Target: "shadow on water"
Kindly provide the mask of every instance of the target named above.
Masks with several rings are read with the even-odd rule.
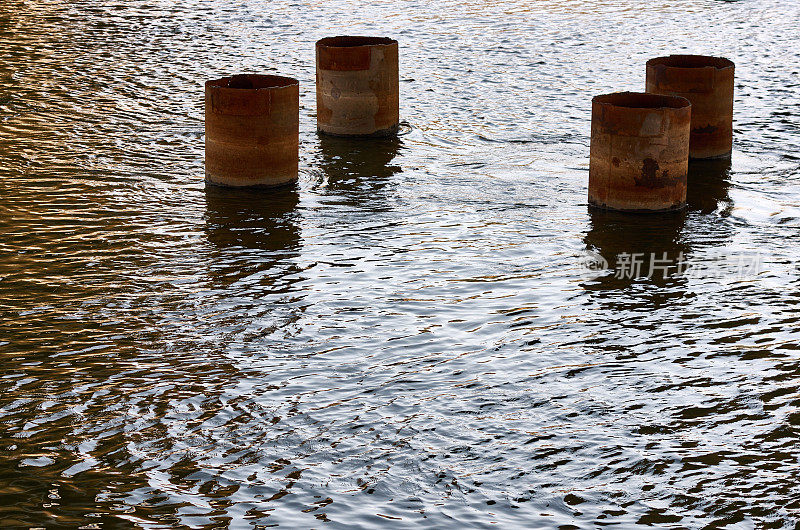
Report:
[[[299,193],[295,187],[272,189],[242,189],[207,186],[205,195],[206,203],[205,233],[208,240],[219,252],[211,266],[213,277],[223,288],[246,276],[275,268],[275,274],[265,275],[270,279],[267,283],[277,282],[281,276],[294,270],[291,258],[296,257],[301,244],[301,234],[297,223],[298,219],[297,206],[299,202]]]
[[[341,197],[344,204],[353,205],[380,200],[381,194],[391,181],[391,177],[403,170],[400,166],[392,163],[403,148],[403,141],[398,137],[384,138],[343,138],[319,135],[319,145],[320,157],[318,163],[320,175],[320,185],[330,193]]]
[[[660,288],[647,291],[651,303],[660,304],[675,296],[681,297],[684,280],[678,273],[690,249],[682,234],[686,219],[686,211],[652,214],[633,214],[591,208],[590,213],[590,227],[584,239],[587,249],[593,255],[597,276],[581,285],[588,291],[600,294],[621,290],[640,284],[648,284]]]
[[[729,157],[724,159],[694,160],[690,162],[688,172],[687,201],[690,211],[697,211],[702,214],[709,214],[721,208],[723,214],[728,214],[733,205],[729,196],[731,161]]]

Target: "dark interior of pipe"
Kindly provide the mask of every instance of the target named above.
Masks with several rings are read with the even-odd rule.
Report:
[[[696,55],[671,55],[666,57],[661,57],[649,60],[647,65],[663,65],[667,67],[684,68],[700,68],[711,67],[719,69],[727,68],[735,66],[733,62],[725,58]]]
[[[278,88],[298,84],[297,80],[292,78],[274,75],[248,74],[239,74],[228,77],[225,77],[209,82],[210,86],[238,89],[251,89]]]
[[[353,36],[337,36],[324,38],[317,42],[317,46],[328,47],[352,47],[378,45],[389,45],[397,43],[397,41],[393,39],[385,37]]]

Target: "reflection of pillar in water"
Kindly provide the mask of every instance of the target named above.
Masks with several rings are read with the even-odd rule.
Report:
[[[219,248],[242,247],[251,249],[275,251],[292,250],[298,247],[300,238],[294,211],[299,201],[298,191],[291,189],[265,190],[243,190],[228,188],[211,187],[206,189],[206,231],[209,241]]]
[[[713,212],[723,203],[730,203],[729,193],[731,161],[729,157],[720,159],[694,160],[689,164],[688,180],[687,201],[691,210],[697,210],[704,214]]]
[[[686,216],[684,211],[674,212],[653,216],[639,216],[627,213],[594,209],[590,211],[590,228],[584,239],[588,251],[596,255],[611,272],[603,273],[597,281],[588,282],[584,287],[589,290],[598,290],[623,288],[632,284],[636,278],[647,278],[654,283],[659,284],[666,282],[671,277],[685,271],[687,255],[690,249],[681,236]]]
[[[264,190],[209,187],[206,191],[206,218],[205,231],[208,239],[221,253],[213,264],[215,277],[227,284],[253,273],[269,269],[286,262],[286,269],[291,265],[287,260],[297,255],[301,240],[295,210],[300,198],[295,189]]]
[[[390,177],[402,170],[399,166],[391,164],[403,146],[402,141],[397,137],[377,139],[366,142],[348,138],[321,136],[319,144],[320,148],[320,158],[318,166],[321,171],[327,189],[346,193],[353,199],[362,197],[368,199],[387,184]]]

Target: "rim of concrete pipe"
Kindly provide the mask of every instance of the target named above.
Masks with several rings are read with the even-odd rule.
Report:
[[[288,87],[294,85],[299,85],[299,81],[293,78],[276,75],[266,74],[239,74],[228,76],[206,82],[206,86],[239,90],[256,90],[280,88]]]
[[[685,68],[689,69],[702,68],[714,68],[718,70],[722,70],[728,68],[734,68],[734,63],[728,59],[720,57],[697,55],[671,55],[669,56],[654,58],[647,61],[646,66],[655,66],[659,65],[671,68]]]
[[[596,96],[592,100],[593,103],[607,104],[617,107],[640,109],[657,109],[672,108],[676,109],[688,107],[692,104],[688,99],[678,96],[659,95],[649,93],[633,92],[620,92]]]
[[[391,38],[385,37],[359,36],[334,36],[321,39],[316,43],[316,47],[337,48],[348,48],[366,46],[388,46],[398,44],[397,40]]]

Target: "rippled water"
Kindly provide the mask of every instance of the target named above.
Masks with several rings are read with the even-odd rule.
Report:
[[[5,0],[0,7],[0,515],[3,528],[334,527],[556,527],[794,528],[800,519],[800,251],[800,3],[784,0],[574,0],[430,2],[155,0]],[[646,58],[683,51],[727,56],[738,63],[733,164],[694,164],[690,176],[690,209],[677,215],[635,216],[593,212],[586,207],[590,97],[613,90],[643,90]],[[203,187],[203,81],[241,71],[290,74],[301,81],[301,180],[296,188],[278,193],[235,192]],[[409,131],[397,140],[367,142],[320,138],[315,132],[313,42],[324,36],[343,33],[392,35],[401,43],[401,113]],[[629,276],[617,265],[630,253],[689,264],[683,274]]]

